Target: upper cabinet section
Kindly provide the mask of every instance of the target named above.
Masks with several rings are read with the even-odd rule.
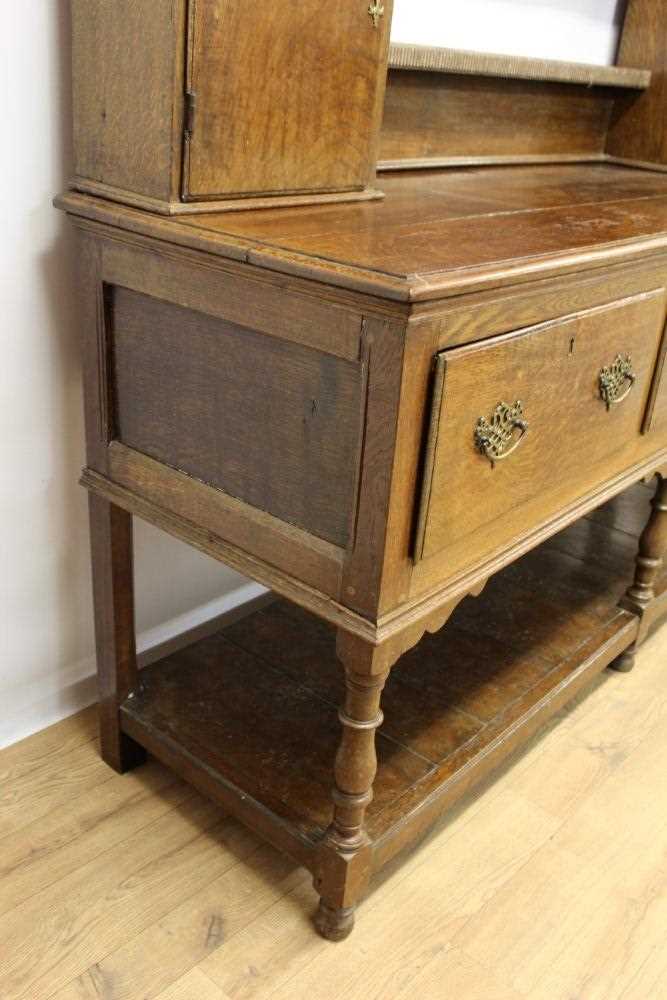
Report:
[[[262,10],[244,0],[198,0],[193,18],[191,35],[192,71],[189,87],[196,95],[196,108],[187,161],[187,197],[192,198],[223,198],[236,195],[361,190],[374,179],[375,128],[384,87],[379,85],[385,69],[387,12],[375,22],[368,11],[368,0],[348,0],[325,5],[319,0],[284,0],[262,5]]]
[[[182,0],[71,0],[73,44],[74,187],[147,207],[154,203],[170,201],[178,176],[183,119],[185,19]]]
[[[377,195],[372,188],[385,88],[392,1],[343,0],[327,5],[318,0],[277,0],[259,6],[236,0],[72,0],[73,17],[75,188],[168,214],[243,208],[264,204],[293,204],[366,199]]]

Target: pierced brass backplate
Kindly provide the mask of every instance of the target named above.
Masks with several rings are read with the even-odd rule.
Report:
[[[494,468],[497,461],[503,460],[510,456],[519,446],[528,430],[529,425],[523,418],[523,403],[519,400],[511,406],[501,401],[498,405],[489,421],[484,416],[478,420],[474,434],[475,446],[480,453],[488,459]],[[517,438],[516,431],[521,431]]]
[[[632,361],[629,355],[623,356],[619,354],[612,365],[603,368],[599,374],[599,390],[601,399],[605,404],[608,411],[612,406],[620,403],[629,395],[636,381],[636,375],[633,370]]]

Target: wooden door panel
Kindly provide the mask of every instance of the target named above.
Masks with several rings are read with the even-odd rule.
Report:
[[[385,15],[375,27],[368,11],[368,0],[339,0],[331,5],[318,0],[276,0],[263,4],[260,18],[255,5],[244,0],[198,0],[190,22],[190,90],[196,94],[196,122],[186,158],[185,197],[202,199],[254,194],[363,189],[370,180],[376,130],[371,126],[379,118],[384,87],[383,74],[379,70],[386,53],[392,2],[385,0]]]

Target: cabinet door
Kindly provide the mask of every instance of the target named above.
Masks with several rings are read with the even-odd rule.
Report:
[[[371,177],[386,79],[386,64],[392,0],[370,7],[385,12],[372,18],[368,0],[339,0],[328,4],[318,0],[273,0],[259,4],[238,0],[191,0],[187,89],[196,96],[193,130],[186,144],[183,193],[186,200],[270,194],[364,189]]]

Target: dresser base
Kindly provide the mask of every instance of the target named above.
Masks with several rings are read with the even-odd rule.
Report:
[[[494,577],[482,597],[462,603],[444,631],[426,638],[394,667],[383,697],[385,721],[377,740],[379,769],[365,823],[369,839],[364,865],[372,873],[426,833],[435,820],[535,732],[594,677],[631,647],[638,635],[639,618],[617,606],[633,573],[635,551],[651,493],[640,485],[574,525]],[[332,767],[339,739],[337,708],[343,697],[342,669],[336,657],[334,629],[287,602],[280,600],[215,634],[142,670],[140,688],[121,705],[121,731],[315,874],[317,888],[327,900],[327,881],[340,866],[325,837],[331,818]],[[326,920],[317,919],[320,932],[339,940],[353,927],[353,907],[343,908],[344,928],[325,901]],[[659,580],[654,624],[667,612],[667,579]]]

